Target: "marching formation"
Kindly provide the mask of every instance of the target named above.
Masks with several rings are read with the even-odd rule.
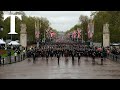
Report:
[[[43,59],[46,59],[48,63],[48,60],[51,59],[52,61],[53,57],[57,57],[58,59],[58,65],[59,63],[60,57],[65,57],[65,60],[68,60],[68,57],[71,57],[72,58],[72,62],[74,62],[74,58],[76,57],[78,58],[78,62],[79,62],[81,57],[86,57],[87,60],[89,56],[90,57],[92,58],[92,63],[95,64],[95,59],[96,57],[101,58],[101,65],[103,65],[103,61],[107,56],[109,53],[107,53],[108,49],[104,48],[101,48],[101,50],[97,47],[90,47],[83,45],[71,45],[63,44],[65,45],[60,45],[54,44],[56,45],[45,45],[41,47],[38,49],[36,47],[32,47],[28,50],[27,51],[27,57],[30,58],[32,57],[33,58],[33,62],[35,62],[37,57],[39,57]]]

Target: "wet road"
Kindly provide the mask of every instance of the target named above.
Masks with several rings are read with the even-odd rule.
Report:
[[[0,67],[0,79],[120,79],[120,65],[119,63],[108,60],[104,61],[104,65],[100,65],[100,59],[96,59],[96,63],[94,66],[92,63],[92,59],[90,58],[88,58],[88,62],[85,57],[81,57],[81,60],[79,64],[76,57],[73,65],[72,61],[70,57],[68,62],[66,62],[64,57],[62,57],[61,56],[59,66],[57,60],[57,59],[55,56],[52,61],[50,57],[48,62],[47,64],[46,59],[43,60],[40,58],[39,57],[35,63],[30,62],[29,63],[27,59],[24,61],[12,64],[1,66]]]

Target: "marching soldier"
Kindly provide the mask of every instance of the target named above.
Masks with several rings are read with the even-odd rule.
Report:
[[[81,57],[81,55],[78,51],[77,55],[78,57],[78,64]]]
[[[58,50],[57,55],[58,61],[58,65],[59,65],[60,53]]]
[[[48,62],[49,54],[47,49],[46,54],[46,60],[48,64]]]

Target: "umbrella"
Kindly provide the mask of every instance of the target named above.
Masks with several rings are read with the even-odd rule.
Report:
[[[102,51],[102,48],[99,48],[96,50],[101,51]]]

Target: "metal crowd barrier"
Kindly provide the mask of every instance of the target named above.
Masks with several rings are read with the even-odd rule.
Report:
[[[108,55],[107,58],[113,61],[115,61],[120,62],[120,55],[116,55],[111,53],[111,54]]]
[[[20,62],[26,59],[26,53],[24,56],[23,53],[19,53],[21,54],[17,54],[17,56],[12,55],[14,56],[8,56],[4,58],[1,58],[1,65],[3,65],[15,63]]]

